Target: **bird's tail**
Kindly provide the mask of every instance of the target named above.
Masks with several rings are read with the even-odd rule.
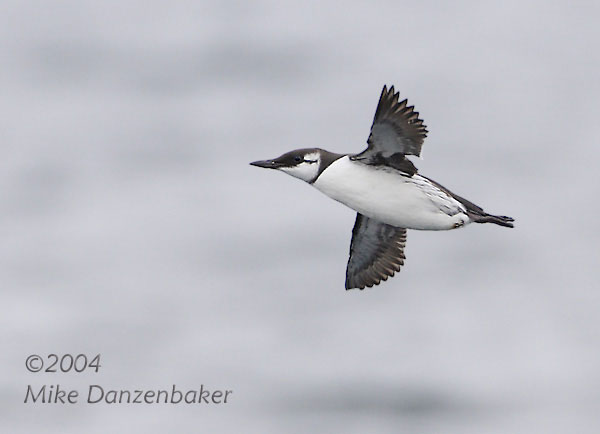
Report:
[[[483,213],[482,215],[475,214],[473,213],[469,213],[469,217],[476,223],[493,223],[501,226],[513,228],[514,226],[512,222],[514,222],[513,218],[506,216],[499,216],[488,214]]]
[[[426,179],[458,201],[465,207],[467,214],[472,221],[478,223],[493,223],[501,226],[513,228],[514,219],[507,216],[497,216],[488,214],[479,206],[451,192],[440,184],[428,178]]]

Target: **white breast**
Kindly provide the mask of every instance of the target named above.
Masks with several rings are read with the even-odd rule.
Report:
[[[446,230],[461,226],[469,222],[464,206],[418,174],[411,177],[402,176],[399,172],[384,166],[369,166],[351,160],[346,155],[332,163],[318,178],[313,184],[318,190],[364,215],[397,227],[425,230]]]

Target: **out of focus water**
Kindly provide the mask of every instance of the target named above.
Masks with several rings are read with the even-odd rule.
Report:
[[[2,375],[0,418],[3,432],[240,432],[539,433],[562,432],[597,433],[600,429],[600,298],[598,290],[599,134],[598,114],[600,59],[597,6],[567,2],[440,3],[383,1],[373,3],[159,2],[4,1],[0,7],[0,141],[0,255]],[[297,147],[317,146],[344,153],[362,150],[382,84],[393,84],[418,108],[430,131],[419,170],[491,211],[516,217],[514,231],[486,224],[446,233],[409,232],[406,267],[394,279],[372,290],[344,292],[344,273],[354,213],[290,177],[248,166],[249,161],[273,157]],[[23,403],[27,386],[44,384],[85,391],[90,383],[116,389],[207,388],[234,390],[228,405],[48,405]],[[102,353],[102,366],[99,373],[28,373],[23,363],[28,354]]]

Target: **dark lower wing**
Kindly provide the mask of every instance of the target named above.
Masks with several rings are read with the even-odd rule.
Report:
[[[388,225],[362,215],[358,213],[353,230],[350,251],[350,255],[347,267],[346,278],[346,289],[371,287],[378,284],[400,270],[405,258],[404,249],[406,242],[406,229]]]

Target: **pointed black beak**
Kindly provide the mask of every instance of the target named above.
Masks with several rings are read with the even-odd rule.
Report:
[[[264,168],[276,169],[280,167],[282,165],[274,160],[258,160],[260,161],[255,161],[250,163],[250,166],[251,165]]]

